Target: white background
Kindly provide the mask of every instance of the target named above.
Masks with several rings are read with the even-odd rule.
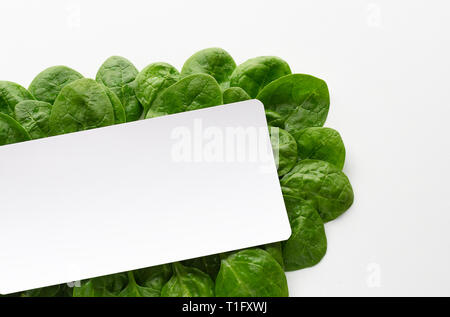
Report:
[[[238,63],[259,55],[278,55],[289,62],[294,72],[307,73],[323,78],[329,85],[332,97],[331,111],[327,125],[340,131],[347,146],[348,156],[345,170],[354,185],[356,200],[351,210],[336,221],[326,226],[330,249],[323,261],[314,268],[288,274],[291,296],[337,295],[382,296],[399,295],[450,295],[450,162],[450,134],[447,127],[450,110],[450,6],[448,1],[369,1],[365,0],[339,1],[267,1],[259,0],[195,1],[66,1],[62,0],[32,1],[16,0],[0,2],[1,47],[0,52],[0,79],[15,81],[27,87],[35,75],[48,66],[63,64],[73,67],[85,75],[93,77],[101,63],[110,55],[121,55],[131,59],[139,69],[154,61],[166,61],[180,68],[185,60],[197,50],[217,45],[228,50]]]

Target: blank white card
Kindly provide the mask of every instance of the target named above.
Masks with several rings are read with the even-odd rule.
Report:
[[[244,102],[194,111],[0,147],[0,293],[5,294],[168,263],[285,240],[289,238],[291,231],[282,196],[263,107],[258,100]]]

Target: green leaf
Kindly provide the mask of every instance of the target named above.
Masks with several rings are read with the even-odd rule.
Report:
[[[257,97],[264,104],[269,125],[276,126],[283,128],[290,133],[294,133],[302,129],[310,127],[323,126],[328,115],[330,100],[327,84],[322,80],[312,76],[300,74],[293,74],[279,78],[268,85],[261,91]]]
[[[46,69],[37,75],[29,86],[29,90],[32,94],[37,100],[42,101],[53,104],[63,87],[67,85],[76,80],[83,78],[83,75],[76,71],[68,67],[64,66],[54,66]]]
[[[28,90],[21,86],[15,83],[7,81],[0,81],[0,113],[3,113],[12,117],[14,117],[14,113],[15,107],[19,102],[26,100],[34,100],[34,98]]]
[[[207,48],[196,53],[187,60],[184,65],[181,72],[182,77],[194,74],[199,74],[201,73],[210,75],[216,79],[223,90],[230,86],[230,77],[236,67],[236,64],[228,52],[220,48]]]
[[[135,80],[139,72],[131,62],[125,58],[118,56],[112,56],[105,61],[97,72],[96,79],[97,82],[101,83],[112,90],[119,98],[124,108],[128,122],[138,120],[142,114],[143,109],[136,96],[135,92],[136,84]]]
[[[320,127],[312,127],[301,130],[294,134],[294,137],[298,145],[298,154],[300,160],[309,159],[315,159],[329,162],[333,164],[337,167],[342,170],[343,166],[344,166],[346,153],[343,141],[339,133],[335,129]]]
[[[286,131],[277,127],[270,127],[269,129],[270,135],[274,156],[278,171],[278,175],[281,177],[290,171],[296,163],[298,158],[297,149],[297,145],[295,140],[293,136]]]
[[[143,107],[143,116],[145,117],[153,102],[165,89],[174,84],[180,79],[180,74],[176,68],[166,63],[153,63],[142,70],[138,75],[136,79],[136,95]]]
[[[353,189],[346,175],[334,165],[325,161],[313,160],[301,160],[292,170],[281,179],[282,190],[284,195],[299,199],[310,200],[313,206],[318,212],[324,222],[333,220],[349,209],[353,203],[354,197]]]
[[[236,68],[231,77],[230,84],[231,87],[241,87],[251,98],[255,98],[264,87],[273,81],[283,76],[291,74],[290,66],[283,60],[277,57],[271,56],[262,56],[254,58],[248,60]]]
[[[21,297],[71,297],[72,295],[73,290],[66,285],[68,284],[60,284],[62,285],[58,285],[42,288],[26,291],[21,294]]]
[[[69,133],[112,125],[115,123],[114,109],[103,87],[92,79],[80,79],[66,86],[62,89],[55,102],[52,109],[49,121],[50,135],[55,135]]]
[[[186,77],[168,88],[155,99],[152,106],[147,114],[147,118],[157,117],[160,116],[188,111],[210,107],[222,104],[222,93],[220,87],[212,76],[204,74],[195,74]]]
[[[164,285],[168,282],[172,275],[172,267],[169,263],[164,265],[162,265],[148,268],[134,271],[134,275],[136,283],[147,289],[146,290],[146,295],[153,297],[157,297],[161,296],[161,291]]]
[[[216,254],[217,255],[213,255],[187,260],[182,262],[183,265],[196,268],[210,275],[210,277],[214,280],[215,280],[219,271],[221,262],[220,255]]]
[[[128,284],[125,289],[120,292],[119,297],[160,297],[162,288],[167,282],[170,278],[172,274],[172,270],[170,265],[163,265],[159,266],[128,272]]]
[[[223,103],[226,104],[234,103],[242,101],[250,100],[251,98],[242,88],[238,87],[230,87],[223,92]]]
[[[214,283],[210,276],[196,268],[186,267],[179,263],[174,263],[173,268],[174,274],[167,284],[163,288],[161,294],[162,297],[214,297]]]
[[[171,266],[169,265],[162,265],[144,269],[95,278],[89,280],[83,281],[81,287],[74,288],[73,296],[76,297],[159,297],[163,286],[169,279],[172,273]]]
[[[220,270],[216,280],[216,296],[221,297],[285,297],[289,296],[287,281],[284,271],[278,262],[267,252],[258,248],[240,251],[229,256],[222,261]]]
[[[121,89],[121,98],[120,98],[125,110],[127,122],[132,122],[140,119],[143,113],[143,108],[138,99],[137,98],[135,91],[137,87],[137,81],[132,82],[124,85]]]
[[[301,200],[287,196],[284,197],[292,230],[292,234],[290,238],[282,244],[284,262],[286,271],[293,271],[311,267],[319,263],[326,253],[327,249],[327,240],[324,227],[324,223],[316,210],[310,202]]]
[[[46,102],[34,100],[25,100],[17,104],[15,108],[15,117],[18,122],[29,133],[32,139],[37,139],[41,138],[48,137],[49,133],[49,121],[52,105]]]
[[[124,123],[128,120],[126,120],[126,115],[125,110],[120,100],[117,96],[112,90],[105,86],[101,84],[101,85],[109,99],[113,107],[114,112],[115,124],[119,124]]]
[[[105,61],[101,66],[97,73],[96,77],[96,81],[100,82],[109,88],[120,97],[120,89],[125,85],[130,83],[134,81],[139,72],[133,64],[127,59],[123,57],[117,56],[112,56]]]
[[[73,297],[117,297],[123,289],[127,286],[128,282],[128,276],[126,272],[117,274],[100,277],[95,278],[81,282],[81,287],[75,287],[73,291]]]
[[[11,117],[7,115],[0,112],[0,146],[15,143],[31,140],[31,138],[27,131],[15,120]]]
[[[273,243],[265,245],[261,248],[263,249],[271,255],[280,265],[284,270],[284,262],[283,255],[282,246],[281,242],[275,242],[277,243]]]

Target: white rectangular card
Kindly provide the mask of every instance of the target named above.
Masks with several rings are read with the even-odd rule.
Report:
[[[0,293],[5,294],[147,267],[280,241],[288,239],[291,232],[283,200],[271,147],[263,105],[258,100],[249,101],[53,137],[0,147]]]

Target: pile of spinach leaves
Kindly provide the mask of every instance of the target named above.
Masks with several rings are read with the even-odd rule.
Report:
[[[60,285],[24,292],[16,295],[26,297],[74,296],[79,297],[105,296],[134,297],[184,297],[229,296],[233,297],[268,296],[289,296],[285,272],[308,268],[320,262],[327,250],[327,241],[324,224],[338,217],[352,206],[354,195],[350,182],[342,171],[345,160],[345,148],[339,132],[323,126],[329,112],[330,100],[327,84],[321,79],[308,75],[291,73],[289,65],[281,58],[269,56],[256,57],[238,65],[224,49],[210,48],[198,52],[189,58],[180,71],[166,63],[152,63],[140,72],[129,60],[118,56],[109,57],[99,69],[95,80],[86,78],[76,71],[66,66],[51,67],[38,74],[28,89],[9,81],[0,81],[0,145],[8,144],[101,127],[256,98],[264,103],[282,189],[293,233],[288,241],[139,270],[86,280],[76,287]]]

